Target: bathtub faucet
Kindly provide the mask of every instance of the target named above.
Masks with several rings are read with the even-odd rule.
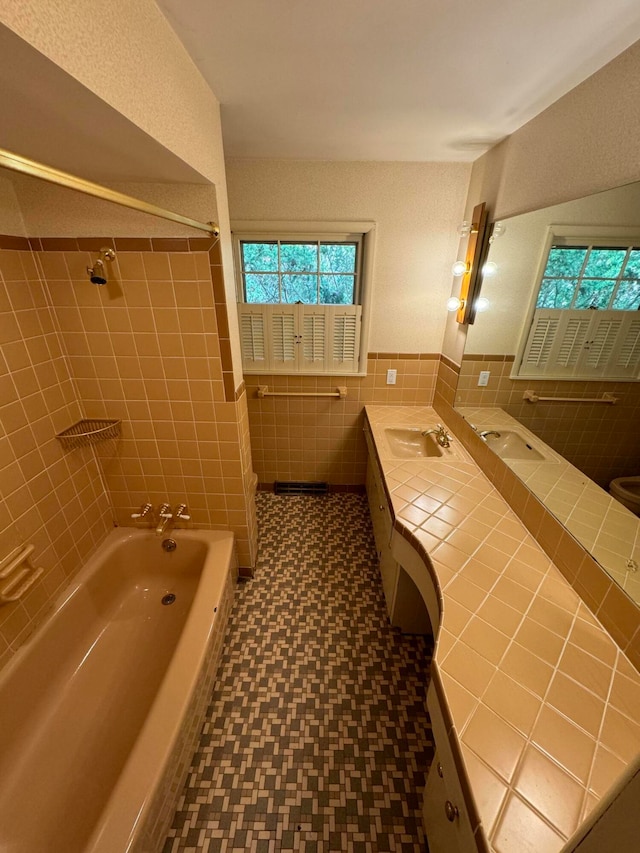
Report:
[[[169,528],[174,517],[173,513],[169,504],[167,503],[162,503],[158,509],[158,521],[155,532],[157,536],[162,536]]]
[[[157,536],[161,536],[168,531],[174,522],[179,521],[189,521],[191,517],[187,512],[187,506],[183,503],[178,505],[174,513],[168,503],[163,503],[158,510],[158,523],[155,531]]]

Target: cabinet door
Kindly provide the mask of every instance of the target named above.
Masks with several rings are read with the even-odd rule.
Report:
[[[398,566],[391,554],[390,544],[391,532],[391,521],[385,494],[381,486],[375,463],[369,455],[367,470],[366,486],[377,555],[379,560],[382,583],[388,614],[393,623],[393,614],[398,571]]]
[[[444,773],[437,749],[429,772],[425,788],[423,812],[423,824],[427,838],[429,853],[464,853],[458,842],[458,835],[454,821],[449,819],[445,810],[445,803],[450,802],[444,780]]]
[[[423,809],[423,821],[429,847],[430,853],[477,853],[477,845],[458,776],[437,694],[432,682],[429,687],[427,695],[427,707],[431,718],[436,754],[428,776]]]

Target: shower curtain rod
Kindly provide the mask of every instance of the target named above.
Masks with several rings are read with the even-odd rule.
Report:
[[[219,236],[220,230],[217,224],[213,222],[206,223],[189,218],[133,197],[129,196],[37,162],[0,148],[0,167],[41,179],[54,184],[78,191],[88,195],[158,217],[173,221],[206,232],[215,237]]]

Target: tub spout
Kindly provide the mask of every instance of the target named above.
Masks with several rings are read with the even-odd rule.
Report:
[[[159,507],[158,514],[158,523],[155,532],[158,537],[164,535],[170,527],[174,517],[169,504],[164,503]]]

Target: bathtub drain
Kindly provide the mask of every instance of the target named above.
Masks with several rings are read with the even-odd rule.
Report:
[[[171,593],[167,593],[169,594],[166,594],[162,597],[161,602],[164,605],[170,605],[174,603],[176,599],[176,598],[175,594]]]

